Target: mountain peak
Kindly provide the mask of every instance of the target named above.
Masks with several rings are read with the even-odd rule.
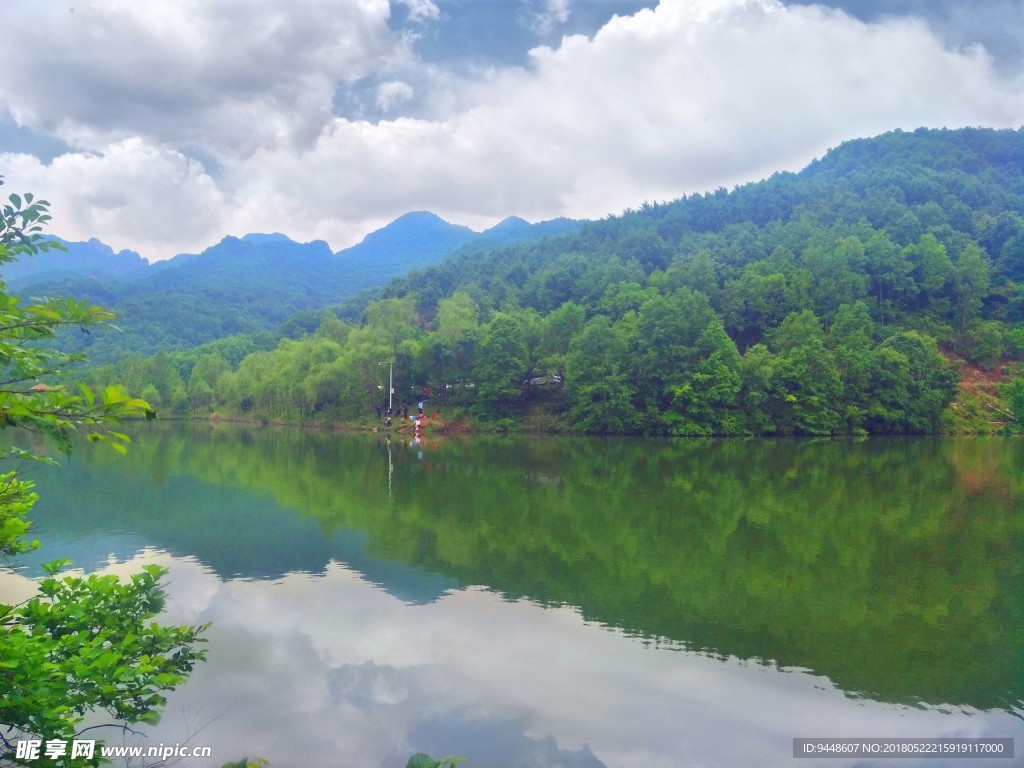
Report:
[[[420,210],[422,211],[411,211],[400,216],[393,221],[388,226],[399,223],[428,222],[437,222],[452,225],[433,212]]]
[[[398,249],[412,253],[425,251],[433,255],[439,252],[438,248],[446,254],[475,237],[476,233],[467,227],[451,224],[435,214],[427,211],[415,211],[404,214],[382,228],[370,233],[358,244],[339,253],[351,256],[361,252],[380,251]]]
[[[251,233],[244,235],[241,239],[242,241],[254,244],[279,243],[284,242],[294,242],[286,235],[277,232],[273,233]]]
[[[500,234],[516,233],[524,231],[530,228],[530,223],[521,217],[515,216],[508,216],[497,224],[483,232],[484,235],[502,233]]]

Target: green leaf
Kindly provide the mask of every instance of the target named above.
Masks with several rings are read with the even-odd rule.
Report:
[[[41,568],[49,575],[54,577],[58,572],[71,563],[71,560],[67,558],[60,558],[41,564]]]

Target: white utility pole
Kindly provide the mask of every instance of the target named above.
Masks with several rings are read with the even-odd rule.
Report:
[[[393,383],[393,361],[383,361],[378,363],[378,366],[386,364],[389,365],[389,413],[392,409]]]

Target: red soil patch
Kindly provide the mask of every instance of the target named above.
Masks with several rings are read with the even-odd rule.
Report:
[[[959,387],[964,391],[980,390],[994,397],[998,396],[994,385],[1004,382],[1006,375],[1005,370],[1002,366],[992,369],[984,369],[971,364],[948,350],[942,349],[942,353],[955,367],[960,377]]]

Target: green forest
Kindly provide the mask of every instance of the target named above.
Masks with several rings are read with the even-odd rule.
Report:
[[[78,372],[79,381],[94,387],[116,381],[169,414],[305,423],[375,424],[375,406],[387,406],[389,369],[393,371],[396,407],[431,391],[426,410],[479,429],[654,435],[800,435],[922,433],[1016,430],[1024,407],[1024,130],[920,130],[846,142],[798,173],[777,173],[767,180],[663,203],[648,203],[557,237],[491,249],[471,248],[337,307],[311,307],[275,334],[239,335],[185,350],[126,356],[116,364]]]

